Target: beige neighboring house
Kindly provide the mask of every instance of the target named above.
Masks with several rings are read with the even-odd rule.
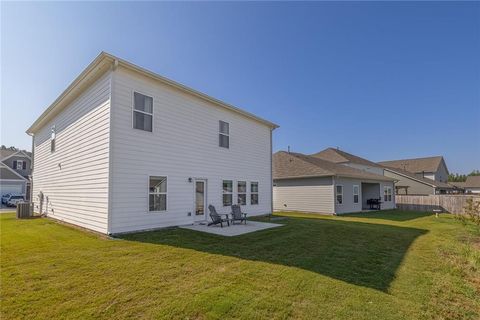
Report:
[[[464,187],[465,193],[471,193],[480,194],[480,176],[468,176]]]
[[[381,209],[395,209],[394,179],[356,168],[352,166],[325,160],[317,156],[312,156],[296,153],[280,151],[273,155],[273,177],[274,181],[273,194],[274,211],[298,211],[331,214],[339,214],[362,211],[369,208],[366,200],[373,199],[381,199]]]
[[[457,188],[447,183],[433,180],[419,176],[414,173],[399,169],[395,168],[384,167],[384,175],[392,178],[396,180],[395,189],[395,193],[398,195],[427,195],[442,194],[453,193]]]
[[[377,163],[381,165],[389,168],[398,169],[415,174],[417,177],[424,178],[440,182],[447,183],[448,179],[449,172],[443,157],[441,156],[430,157],[399,160],[383,161]]]

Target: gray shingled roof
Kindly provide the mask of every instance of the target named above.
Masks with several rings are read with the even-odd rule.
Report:
[[[382,167],[376,163],[360,157],[354,155],[338,149],[330,148],[326,149],[321,151],[317,153],[311,155],[311,156],[332,162],[337,163],[352,163],[364,165],[374,167]]]
[[[411,172],[415,173],[428,172],[436,172],[438,169],[443,159],[443,156],[436,156],[432,157],[420,158],[399,160],[383,161],[377,163],[392,168],[397,168],[402,170]]]
[[[468,176],[466,181],[465,183],[465,187],[476,188],[480,188],[480,176]]]
[[[298,153],[290,153],[283,151],[279,151],[273,155],[273,179],[282,179],[301,178],[312,177],[335,176],[372,180],[389,181],[394,181],[394,179],[384,176],[371,173],[361,170],[338,164],[318,158]]]

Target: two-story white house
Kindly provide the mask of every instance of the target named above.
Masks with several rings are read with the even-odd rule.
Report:
[[[190,224],[209,219],[207,205],[213,204],[219,213],[230,213],[232,204],[240,204],[243,211],[252,216],[272,213],[272,131],[278,126],[273,123],[106,53],[102,52],[26,131],[33,139],[33,160],[32,199],[35,203],[35,210],[53,218],[103,233],[111,234]]]

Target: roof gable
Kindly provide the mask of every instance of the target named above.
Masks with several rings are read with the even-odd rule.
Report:
[[[382,167],[376,163],[360,157],[354,155],[338,149],[330,148],[321,151],[317,153],[310,155],[313,157],[318,158],[335,163],[351,163],[374,167]]]
[[[0,164],[0,179],[5,180],[19,180],[23,181],[28,180],[22,176],[6,165],[2,164]]]

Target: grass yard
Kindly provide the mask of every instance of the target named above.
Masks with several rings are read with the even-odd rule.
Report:
[[[13,214],[1,214],[1,319],[27,318],[31,319],[66,318],[73,319],[105,318],[124,319],[128,318],[201,319],[219,318],[260,319],[422,319],[480,319],[480,236],[473,226],[464,227],[450,215],[435,216],[419,213],[391,211],[338,217],[283,213],[282,227],[231,238],[227,238],[183,229],[174,229],[133,234],[114,240],[44,219],[16,220]]]

